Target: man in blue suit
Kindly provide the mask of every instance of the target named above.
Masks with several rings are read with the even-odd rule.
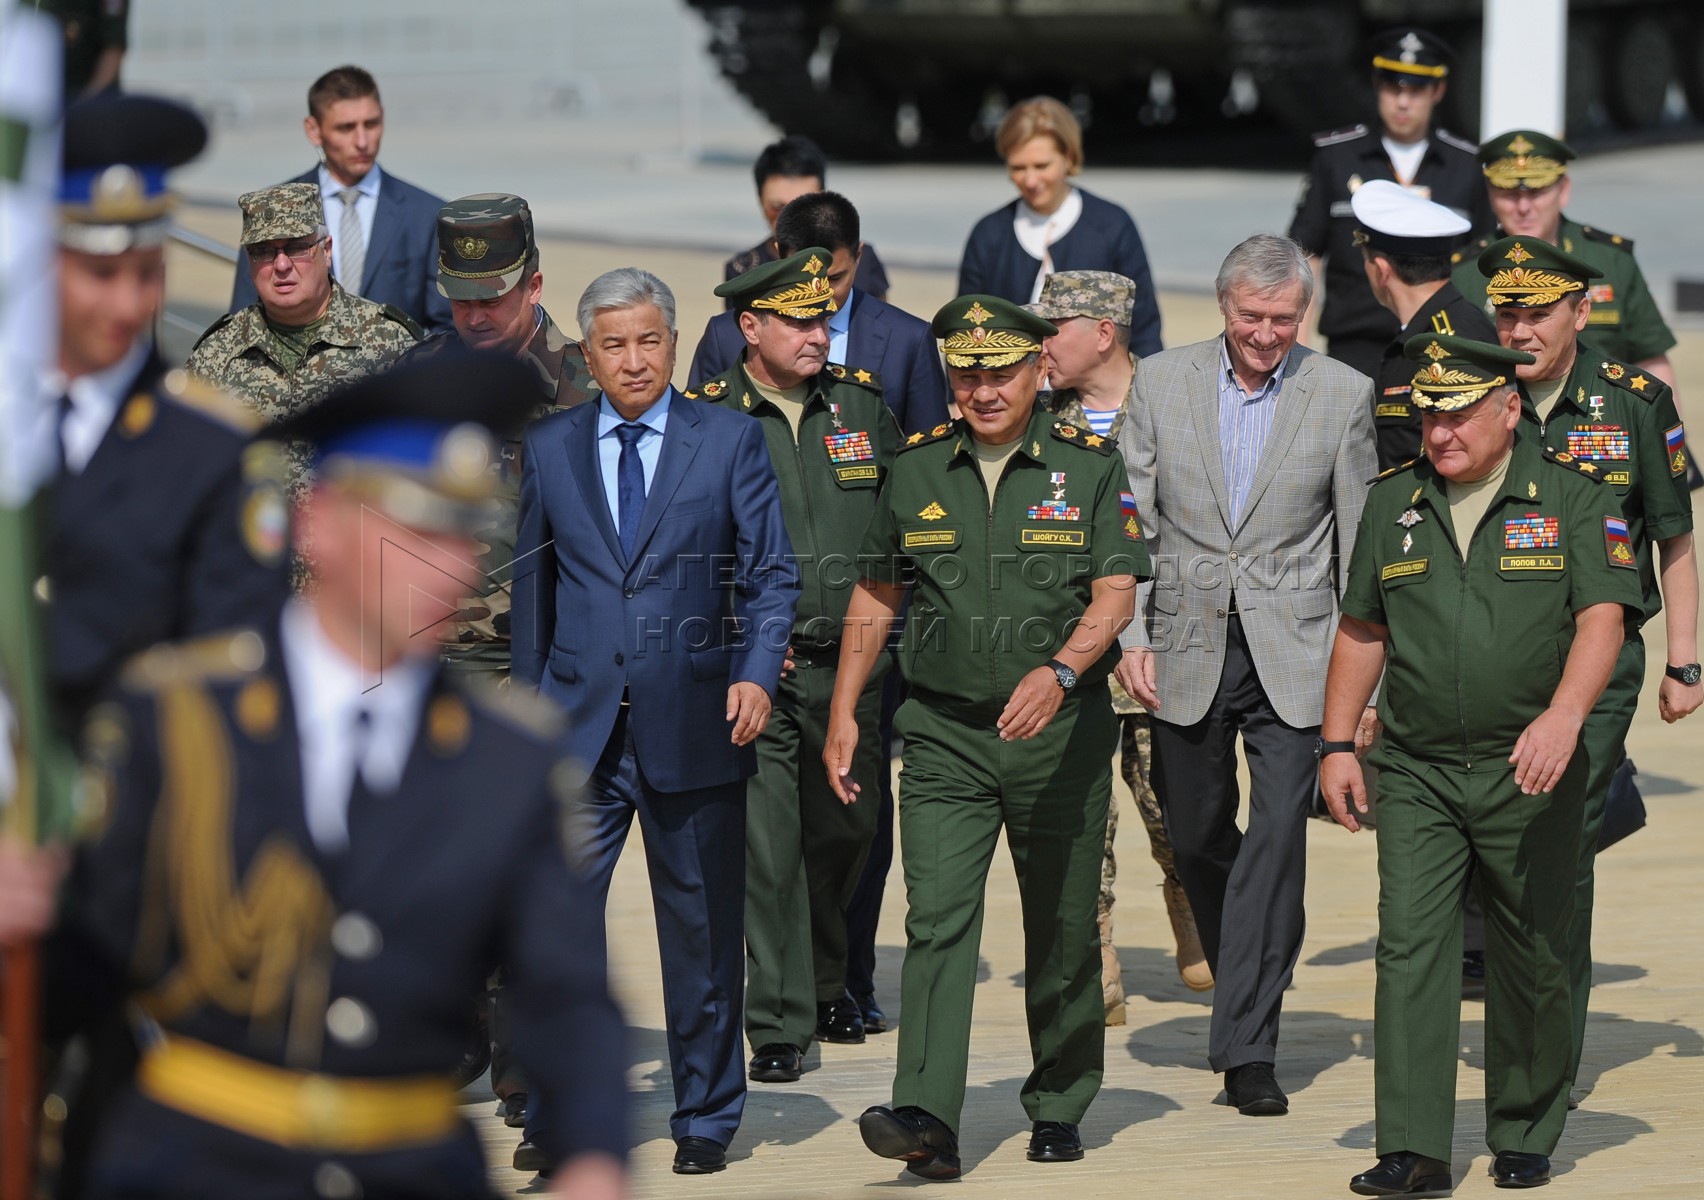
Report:
[[[813,246],[827,247],[835,254],[828,271],[838,309],[830,323],[829,363],[870,371],[880,379],[884,399],[906,433],[925,432],[948,420],[946,383],[938,352],[925,322],[853,286],[863,249],[857,211],[846,198],[835,192],[816,192],[796,198],[783,209],[776,223],[776,238],[782,258]],[[747,346],[734,311],[712,316],[697,346],[689,374],[690,389],[725,371],[743,358]]]
[[[429,334],[454,327],[449,302],[439,288],[436,220],[444,200],[383,171],[376,163],[385,119],[376,81],[371,74],[358,66],[341,66],[321,76],[309,89],[304,131],[321,156],[319,166],[289,181],[317,184],[333,238],[333,274],[346,291],[383,305],[388,303],[407,313]],[[230,312],[252,305],[257,297],[246,263],[239,263],[235,273]]]
[[[742,1016],[746,780],[756,772],[755,739],[766,725],[786,653],[800,585],[761,424],[741,412],[687,401],[670,387],[677,342],[674,295],[660,279],[638,268],[621,268],[594,279],[577,307],[588,365],[602,392],[598,400],[536,421],[525,436],[512,605],[512,675],[562,705],[569,717],[568,753],[593,768],[585,803],[570,816],[588,846],[587,872],[603,898],[631,823],[637,815],[646,850],[658,927],[676,1108],[671,1120],[677,1174],[721,1171],[745,1098]],[[538,1115],[531,1110],[516,1166],[548,1165],[549,1155],[528,1155]]]

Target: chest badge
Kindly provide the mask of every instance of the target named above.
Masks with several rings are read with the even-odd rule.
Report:
[[[1536,513],[1527,513],[1522,516],[1505,520],[1505,549],[1520,550],[1550,549],[1559,546],[1559,518],[1555,516],[1546,516]]]
[[[873,459],[873,451],[870,439],[867,431],[843,431],[823,436],[831,464],[867,461]]]
[[[1411,550],[1413,544],[1413,540],[1411,532],[1405,532],[1401,544],[1402,552],[1406,554]]]
[[[1590,397],[1588,404],[1592,421],[1596,423],[1601,423],[1603,419],[1604,397],[1600,395],[1595,395]]]
[[[1410,529],[1424,520],[1423,516],[1414,507],[1408,507],[1397,519],[1396,523],[1406,529]]]
[[[1064,498],[1066,483],[1066,475],[1063,471],[1050,473],[1051,498],[1042,504],[1028,508],[1027,513],[1028,520],[1056,520],[1075,521],[1080,519],[1080,509],[1067,504]]]
[[[1630,460],[1630,435],[1623,427],[1611,424],[1593,424],[1588,426],[1577,426],[1566,433],[1567,452],[1577,459],[1596,460]]]
[[[933,521],[943,519],[947,514],[946,510],[937,502],[931,502],[917,515],[924,520]]]

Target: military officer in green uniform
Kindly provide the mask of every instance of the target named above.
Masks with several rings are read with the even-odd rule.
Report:
[[[1319,755],[1321,788],[1334,818],[1353,831],[1368,807],[1354,739],[1359,718],[1382,675],[1383,738],[1370,760],[1379,768],[1379,926],[1375,1004],[1376,1165],[1349,1184],[1361,1196],[1447,1193],[1456,1089],[1463,883],[1470,864],[1478,871],[1488,920],[1486,1131],[1497,1187],[1542,1185],[1567,1115],[1570,1017],[1567,948],[1589,768],[1581,730],[1610,676],[1626,623],[1641,611],[1638,578],[1616,496],[1579,462],[1516,434],[1522,404],[1514,371],[1532,355],[1446,335],[1420,333],[1408,345],[1419,366],[1410,395],[1422,411],[1425,457],[1382,475],[1369,493],[1350,566],[1328,675]]]
[[[1599,276],[1588,292],[1593,306],[1584,339],[1608,356],[1640,369],[1673,387],[1676,376],[1667,354],[1677,341],[1660,313],[1634,255],[1633,240],[1570,220],[1563,212],[1572,194],[1567,164],[1577,156],[1563,141],[1534,130],[1513,130],[1484,141],[1478,151],[1499,229],[1458,254],[1452,281],[1475,304],[1486,300],[1486,280],[1478,268],[1478,256],[1492,241],[1511,235],[1548,242],[1598,269]]]
[[[1578,1072],[1591,982],[1590,934],[1595,854],[1612,775],[1625,755],[1624,744],[1646,676],[1646,654],[1638,626],[1663,611],[1669,663],[1658,694],[1662,718],[1671,723],[1695,711],[1704,697],[1697,662],[1698,581],[1684,431],[1669,388],[1647,368],[1603,356],[1590,344],[1598,266],[1531,237],[1508,237],[1489,246],[1477,259],[1502,345],[1533,354],[1536,361],[1518,369],[1524,427],[1549,451],[1568,455],[1605,483],[1619,501],[1627,530],[1623,549],[1640,582],[1642,605],[1622,647],[1610,682],[1581,734],[1588,761],[1588,778],[1570,950],[1574,994],[1573,1071]]]
[[[1002,299],[969,294],[950,302],[933,318],[961,419],[907,439],[878,505],[859,557],[860,579],[849,603],[824,761],[837,795],[851,803],[875,781],[856,776],[857,704],[907,592],[912,597],[899,658],[910,692],[895,721],[905,745],[899,809],[908,905],[902,1022],[892,1105],[871,1107],[858,1122],[867,1147],[926,1179],[956,1178],[985,880],[1003,827],[1019,881],[1025,936],[1025,988],[1034,1068],[1020,1095],[1033,1126],[1028,1155],[1033,1162],[1073,1161],[1083,1156],[1078,1124],[1100,1086],[1105,1046],[1095,908],[1118,727],[1105,683],[1119,657],[1115,636],[1132,618],[1136,583],[1152,570],[1124,468],[1109,439],[1054,418],[1036,404],[1039,352],[1058,327]]]
[[[871,371],[828,363],[828,316],[837,309],[828,281],[829,250],[812,246],[783,259],[755,267],[714,289],[733,306],[746,347],[742,360],[685,395],[759,419],[778,479],[786,528],[799,561],[802,589],[790,640],[792,668],[782,679],[768,725],[757,741],[758,772],[747,788],[746,938],[747,968],[745,1027],[754,1052],[748,1073],[754,1082],[796,1082],[809,1042],[860,1043],[866,1035],[859,1009],[845,989],[847,954],[846,910],[875,834],[876,804],[842,804],[816,765],[823,753],[843,619],[855,576],[852,565],[903,436]],[[856,720],[873,730],[879,716],[882,671],[867,679],[855,702]],[[854,772],[871,781],[882,766],[877,738],[863,746]]]

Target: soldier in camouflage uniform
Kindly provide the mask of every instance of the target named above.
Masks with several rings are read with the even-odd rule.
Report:
[[[1136,284],[1124,275],[1102,271],[1066,271],[1049,276],[1032,311],[1057,325],[1060,333],[1044,341],[1051,390],[1039,399],[1052,414],[1116,443],[1131,401],[1135,359],[1129,348]],[[1213,980],[1194,923],[1192,912],[1176,871],[1158,800],[1149,782],[1151,754],[1149,714],[1113,679],[1109,681],[1114,711],[1120,715],[1122,775],[1134,797],[1148,835],[1151,852],[1162,872],[1164,897],[1176,943],[1176,961],[1182,980],[1194,991],[1210,989]],[[1110,803],[1098,906],[1102,951],[1103,1000],[1107,1025],[1124,1024],[1124,993],[1112,932],[1113,887],[1117,871],[1114,843],[1118,822],[1117,803]]]

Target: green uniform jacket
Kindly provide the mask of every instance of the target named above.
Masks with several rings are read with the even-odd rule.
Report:
[[[1632,240],[1574,222],[1563,216],[1558,241],[1562,250],[1603,271],[1605,275],[1590,286],[1591,310],[1583,338],[1603,353],[1629,363],[1639,363],[1665,354],[1676,345],[1676,338],[1661,315],[1634,255]],[[1488,281],[1477,269],[1478,255],[1494,241],[1506,236],[1500,230],[1457,253],[1452,259],[1458,264],[1452,275],[1452,282],[1474,304],[1487,307],[1486,288]]]
[[[1056,655],[1087,608],[1094,579],[1126,575],[1150,579],[1152,568],[1124,466],[1109,441],[1056,419],[1039,405],[1007,466],[992,509],[965,423],[939,425],[930,435],[914,434],[894,465],[860,553],[859,572],[873,581],[913,586],[912,606],[902,641],[901,668],[915,695],[973,720],[996,718],[1022,677]],[[1084,684],[1098,683],[1110,674],[1120,654],[1116,643],[1081,677]]]
[[[1626,524],[1611,492],[1572,464],[1558,463],[1529,439],[1517,437],[1504,486],[1471,539],[1468,560],[1463,564],[1455,540],[1443,480],[1425,458],[1378,478],[1367,497],[1341,606],[1343,614],[1390,629],[1380,711],[1391,744],[1413,758],[1458,768],[1506,760],[1523,730],[1549,705],[1574,638],[1574,614],[1593,604],[1615,601],[1636,615],[1640,607],[1638,576],[1627,542]]]
[[[882,398],[880,382],[868,371],[831,364],[816,376],[807,395],[796,444],[787,418],[754,387],[740,362],[684,396],[742,412],[760,421],[779,483],[784,520],[800,572],[801,587],[792,634],[793,645],[805,649],[825,649],[838,643],[856,572],[855,559],[902,439],[898,424]]]
[[[1602,358],[1582,342],[1574,366],[1547,423],[1541,425],[1523,384],[1523,435],[1536,437],[1547,449],[1576,459],[1585,471],[1602,479],[1617,496],[1628,525],[1644,597],[1643,618],[1647,620],[1659,613],[1662,604],[1651,549],[1653,542],[1687,533],[1694,527],[1687,483],[1684,430],[1668,385],[1628,364]]]

